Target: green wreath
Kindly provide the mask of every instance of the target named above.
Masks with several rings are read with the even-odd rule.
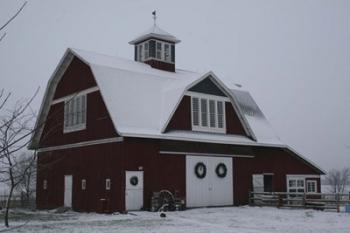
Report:
[[[130,184],[134,186],[136,186],[138,183],[138,177],[136,176],[132,176],[130,179]]]
[[[203,179],[206,175],[206,167],[204,163],[202,162],[200,162],[196,164],[195,168],[195,172],[196,176],[200,179]]]
[[[227,173],[227,168],[225,164],[223,163],[219,163],[217,166],[215,171],[218,177],[222,178],[226,177]]]

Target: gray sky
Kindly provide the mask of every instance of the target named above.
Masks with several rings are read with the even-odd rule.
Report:
[[[200,0],[196,1],[182,0],[175,1],[155,0],[96,1],[86,0],[29,0],[26,7],[19,17],[7,27],[7,35],[0,44],[0,87],[12,92],[18,98],[31,96],[37,87],[42,89],[33,106],[38,109],[48,80],[67,47],[73,47],[133,59],[133,48],[127,42],[153,25],[151,12],[157,9],[159,26],[182,40],[177,46],[177,67],[202,72],[212,70],[229,85],[236,83],[242,84],[244,89],[249,90],[282,140],[325,169],[350,166],[350,93],[350,1],[325,0],[253,1],[246,0],[236,1]],[[0,24],[14,14],[24,1],[0,0]]]

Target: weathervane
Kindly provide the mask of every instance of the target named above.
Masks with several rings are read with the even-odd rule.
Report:
[[[152,13],[154,22],[154,26],[156,26],[156,18],[157,18],[156,14],[156,10],[155,9]]]

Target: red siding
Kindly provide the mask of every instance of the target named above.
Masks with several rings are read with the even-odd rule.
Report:
[[[286,174],[320,174],[302,160],[292,155],[288,152],[284,150],[276,148],[256,148],[254,151],[255,158],[236,158],[233,160],[234,176],[234,185],[235,183],[234,196],[235,204],[247,204],[249,192],[252,190],[252,174],[273,173],[273,191],[280,192],[286,192]]]
[[[65,72],[57,86],[54,98],[55,99],[66,96],[75,92],[83,90],[97,85],[90,69],[89,66],[84,63],[80,60],[78,58],[74,57],[71,63]]]
[[[151,67],[162,70],[166,71],[175,72],[175,64],[169,63],[164,62],[156,60],[147,60],[149,61],[145,61],[145,63],[150,65]]]
[[[175,129],[180,130],[191,130],[191,97],[189,96],[184,96],[180,103],[167,127],[166,131]]]
[[[226,124],[227,134],[233,134],[246,135],[243,126],[240,121],[232,105],[232,103],[228,102],[225,103],[226,120]]]
[[[45,124],[39,147],[42,148],[44,147],[61,145],[75,143],[84,141],[100,139],[113,137],[117,136],[114,126],[104,103],[101,95],[99,91],[87,94],[87,122],[85,130],[76,131],[68,133],[63,133],[64,111],[64,103],[62,102],[51,106],[48,116],[46,124]]]

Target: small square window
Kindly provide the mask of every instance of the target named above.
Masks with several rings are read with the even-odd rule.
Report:
[[[47,179],[43,180],[43,189],[46,190],[47,190],[47,180],[45,180]]]
[[[308,180],[306,184],[307,184],[307,192],[310,193],[316,193],[317,191],[317,181],[313,180]]]
[[[86,190],[86,179],[82,179],[81,182],[81,188],[82,190]]]
[[[111,180],[110,179],[106,179],[105,184],[106,190],[110,190],[111,188]]]

